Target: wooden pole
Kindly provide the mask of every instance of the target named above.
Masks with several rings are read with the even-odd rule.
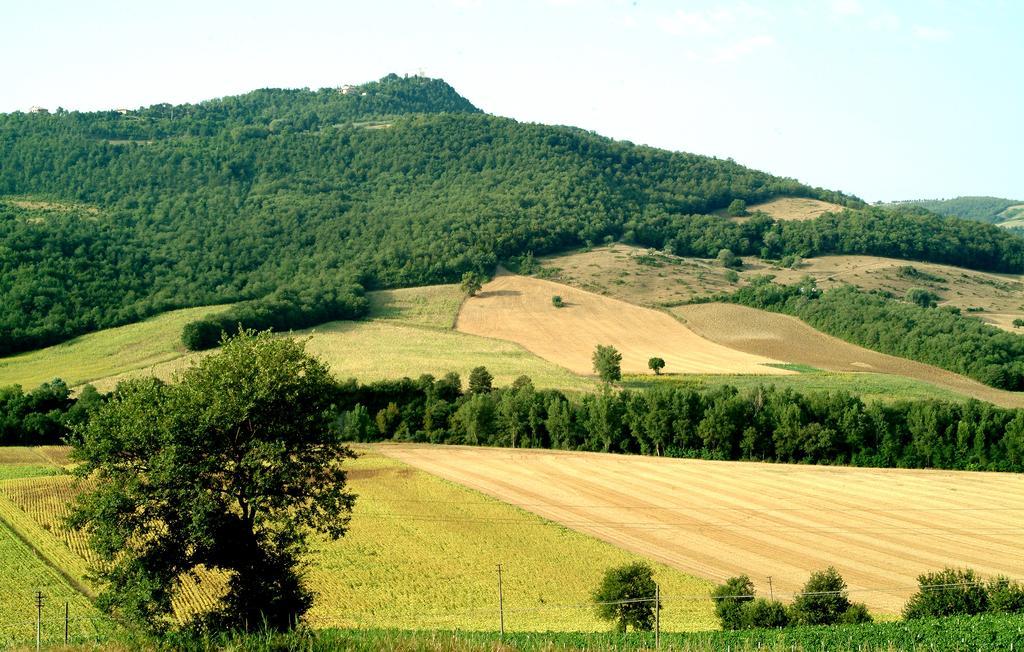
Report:
[[[37,617],[36,646],[38,651],[41,647],[41,613],[43,602],[43,596],[40,590],[36,594]]]
[[[656,583],[655,606],[655,639],[656,649],[660,649],[660,610],[661,606],[660,601],[660,585]]]
[[[501,564],[498,564],[497,568],[498,574],[499,612],[500,636],[503,641],[504,634],[503,602],[502,575],[502,571]]]

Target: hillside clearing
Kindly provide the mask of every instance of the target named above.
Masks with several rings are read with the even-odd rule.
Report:
[[[767,576],[772,576],[775,596],[787,599],[803,585],[810,572],[833,564],[847,581],[852,598],[882,612],[897,613],[916,588],[916,575],[945,566],[971,566],[986,575],[1003,574],[1016,578],[1024,577],[1024,561],[1019,554],[1019,536],[1024,527],[1024,478],[1017,474],[879,469],[689,460],[558,451],[500,449],[402,444],[382,446],[378,450],[413,466],[526,509],[551,520],[715,582],[744,572],[752,578],[760,594],[768,594]]]
[[[828,212],[842,212],[846,208],[840,205],[811,198],[791,197],[780,197],[765,202],[748,206],[748,213],[762,212],[777,220],[790,220],[799,221],[815,219]],[[732,218],[741,221],[750,218]]]
[[[907,377],[937,386],[959,394],[970,396],[1005,407],[1024,407],[1024,395],[992,388],[952,372],[906,359],[871,351],[820,332],[795,317],[767,312],[739,305],[713,303],[682,306],[671,310],[695,332],[712,341],[745,352],[837,372],[857,372],[866,371]]]
[[[578,374],[592,374],[592,354],[597,345],[613,345],[622,353],[622,372],[634,374],[650,373],[646,361],[656,355],[666,361],[665,371],[671,373],[705,373],[785,375],[792,371],[766,366],[780,361],[765,357],[747,354],[718,345],[695,334],[669,315],[545,280],[501,273],[484,286],[481,292],[464,303],[455,326],[460,332],[516,342],[533,353]],[[566,307],[558,308],[551,304],[555,294],[562,297]]]

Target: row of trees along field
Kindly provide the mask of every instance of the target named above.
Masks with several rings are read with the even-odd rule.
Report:
[[[612,391],[607,387],[595,393],[568,396],[556,390],[537,390],[525,376],[505,388],[492,388],[490,374],[482,367],[473,371],[465,391],[458,374],[362,384],[352,380],[333,385],[331,401],[346,439],[356,441],[396,440],[459,444],[566,449],[728,460],[751,460],[889,467],[1024,471],[1024,411],[1004,409],[982,402],[911,401],[892,404],[866,403],[857,397],[843,392],[805,393],[769,386],[743,391],[727,386],[707,390],[672,384],[640,391]],[[17,386],[0,389],[0,445],[58,443],[76,423],[109,398],[88,387],[75,400],[59,380],[27,393]]]
[[[20,198],[0,202],[0,355],[45,346],[85,332],[134,321],[167,309],[263,299],[282,287],[331,287],[346,295],[355,284],[372,289],[455,281],[466,271],[488,272],[499,261],[534,251],[537,255],[615,239],[713,257],[722,247],[740,254],[801,255],[835,252],[895,255],[993,270],[1024,270],[1024,241],[991,226],[941,218],[920,209],[867,209],[857,199],[742,167],[733,162],[616,142],[578,129],[522,123],[483,114],[441,80],[390,76],[345,94],[334,90],[267,90],[186,106],[161,105],[129,112],[0,115],[0,194]],[[784,223],[759,215],[741,224],[709,214],[739,199],[751,204],[780,195],[815,197],[852,207],[851,212],[804,223]],[[272,300],[251,310],[262,315],[280,308],[294,316],[309,313]],[[265,320],[281,328],[298,326],[287,315]]]
[[[841,286],[823,292],[818,289],[813,278],[807,277],[800,283],[788,285],[773,284],[771,275],[751,279],[750,284],[718,299],[796,316],[822,331],[870,349],[923,362],[966,375],[990,386],[1013,391],[1024,391],[1024,338],[962,315],[957,308],[935,307],[926,294],[919,293],[924,300],[915,304],[913,295],[906,301],[896,300],[892,295],[879,291],[865,292],[853,286]]]

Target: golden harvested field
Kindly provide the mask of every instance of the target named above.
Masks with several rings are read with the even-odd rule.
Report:
[[[748,212],[752,213],[759,212],[765,213],[777,220],[793,220],[800,221],[814,219],[827,212],[840,212],[845,210],[844,206],[811,198],[787,197],[780,197],[761,203],[748,206]],[[733,218],[741,221],[750,218]]]
[[[938,386],[959,394],[971,396],[1006,407],[1024,407],[1024,395],[992,388],[960,375],[932,366],[872,351],[817,331],[797,318],[737,305],[713,303],[682,306],[670,310],[695,332],[714,342],[745,352],[837,372],[853,372],[868,371],[907,377]]]
[[[834,565],[849,584],[851,598],[883,613],[897,613],[916,588],[916,575],[947,566],[972,567],[985,575],[1004,574],[1014,578],[1024,578],[1024,558],[1018,552],[1024,525],[1024,477],[1018,474],[880,469],[686,460],[590,453],[417,445],[381,445],[381,452],[423,470],[503,500],[551,520],[687,572],[716,581],[744,573],[752,578],[760,594],[768,594],[768,576],[772,577],[775,596],[787,599],[802,586],[811,571]]]
[[[545,280],[501,273],[484,286],[481,292],[464,303],[456,324],[460,332],[512,341],[541,357],[579,374],[593,373],[591,357],[596,345],[614,345],[622,355],[622,372],[634,374],[651,373],[647,366],[648,358],[658,356],[665,360],[667,373],[702,373],[784,375],[792,372],[764,365],[780,362],[766,357],[747,354],[721,346],[699,336],[665,313],[637,306]],[[551,304],[554,294],[562,297],[566,307],[558,308]]]

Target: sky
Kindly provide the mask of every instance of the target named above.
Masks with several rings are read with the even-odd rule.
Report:
[[[724,158],[813,185],[851,193],[869,201],[991,195],[1024,200],[1024,178],[1020,163],[1024,149],[1024,1],[1008,0],[875,2],[870,0],[676,2],[645,0],[422,0],[418,2],[278,0],[152,2],[101,0],[6,2],[0,22],[0,113],[38,106],[76,110],[130,108],[162,102],[194,102],[266,87],[317,88],[375,80],[391,72],[441,77],[482,110],[521,121],[573,125],[621,140]]]

